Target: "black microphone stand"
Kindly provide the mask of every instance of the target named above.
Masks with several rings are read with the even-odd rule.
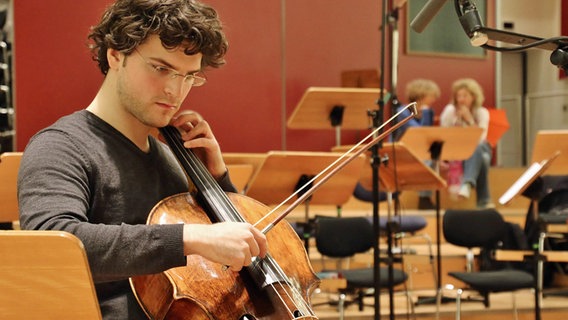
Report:
[[[386,18],[388,22],[389,30],[390,58],[390,70],[391,112],[391,116],[395,114],[400,104],[397,94],[398,72],[399,33],[398,29],[399,7],[393,7],[391,0],[389,10]],[[388,268],[388,282],[389,304],[389,319],[394,320],[394,266],[395,259],[393,251],[394,234],[400,230],[400,224],[390,214],[390,209],[386,226],[387,248],[387,256],[386,261]],[[397,180],[396,169],[396,154],[393,144],[393,155],[394,177],[395,181]],[[398,206],[398,199],[394,200],[389,199],[388,201],[392,201],[394,205],[394,211],[396,216],[396,209]],[[394,185],[398,186],[397,181]]]
[[[379,148],[382,142],[380,141],[371,147],[372,190],[373,218],[373,230],[374,234],[373,247],[373,265],[374,287],[374,320],[380,320],[380,261],[380,251],[379,238],[380,234],[379,211],[379,169],[380,161],[378,153]],[[380,66],[380,92],[378,102],[378,109],[369,112],[369,115],[372,119],[373,128],[378,128],[383,121],[383,113],[385,102],[384,90],[385,50],[386,41],[385,32],[387,25],[387,4],[388,0],[382,0],[382,16]],[[376,134],[379,135],[381,131]]]
[[[372,184],[373,219],[374,239],[374,294],[375,320],[380,320],[380,262],[381,264],[379,240],[380,234],[379,211],[379,169],[380,165],[384,160],[379,156],[378,151],[382,145],[382,140],[371,148]],[[381,48],[380,59],[380,86],[381,90],[377,110],[369,111],[368,115],[372,120],[374,130],[380,126],[384,119],[385,97],[384,93],[385,83],[384,73],[386,61],[385,49],[387,45],[386,33],[388,26],[388,22],[394,21],[392,31],[390,34],[389,41],[393,50],[398,50],[398,43],[393,46],[393,41],[394,35],[398,35],[397,22],[398,24],[398,7],[389,13],[392,6],[392,1],[386,0],[382,0]],[[395,315],[394,310],[394,274],[393,265],[394,259],[392,251],[393,237],[393,233],[397,228],[397,224],[393,222],[389,220],[386,225],[387,241],[387,255],[386,262],[388,266],[389,311],[389,319],[394,320]],[[391,62],[390,71],[393,99],[393,109],[397,109],[398,103],[396,92],[396,78],[397,66],[393,64],[397,57],[397,53],[391,51]],[[377,134],[381,134],[381,130]]]

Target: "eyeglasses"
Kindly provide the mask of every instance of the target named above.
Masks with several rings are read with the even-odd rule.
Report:
[[[136,48],[135,50],[142,59],[143,59],[145,63],[149,65],[153,71],[153,72],[158,78],[163,80],[172,79],[179,77],[183,77],[183,83],[194,87],[198,87],[204,85],[207,81],[206,77],[204,73],[200,71],[193,73],[185,75],[179,73],[175,70],[171,68],[161,65],[157,65],[147,60]]]

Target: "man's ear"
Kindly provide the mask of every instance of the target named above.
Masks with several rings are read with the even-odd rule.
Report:
[[[111,69],[115,69],[119,67],[123,62],[125,55],[119,51],[115,49],[110,48],[108,49],[107,50],[107,58],[110,70]]]

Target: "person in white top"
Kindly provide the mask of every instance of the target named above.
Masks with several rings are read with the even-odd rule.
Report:
[[[458,195],[463,198],[469,198],[471,194],[471,189],[475,188],[476,192],[478,208],[489,208],[494,206],[491,200],[489,189],[488,173],[492,155],[492,150],[490,145],[486,140],[489,121],[489,111],[483,106],[484,98],[483,90],[476,80],[468,78],[463,78],[455,81],[452,85],[452,102],[446,106],[441,115],[440,120],[441,126],[446,127],[456,126],[465,127],[474,126],[482,128],[483,132],[479,143],[471,157],[463,162],[463,171],[462,184],[459,190]]]

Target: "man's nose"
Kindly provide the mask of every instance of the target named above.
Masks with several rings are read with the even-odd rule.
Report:
[[[165,87],[165,91],[169,96],[173,96],[177,98],[183,94],[184,90],[189,89],[191,87],[187,85],[185,81],[184,77],[178,76],[176,76],[167,80]]]

